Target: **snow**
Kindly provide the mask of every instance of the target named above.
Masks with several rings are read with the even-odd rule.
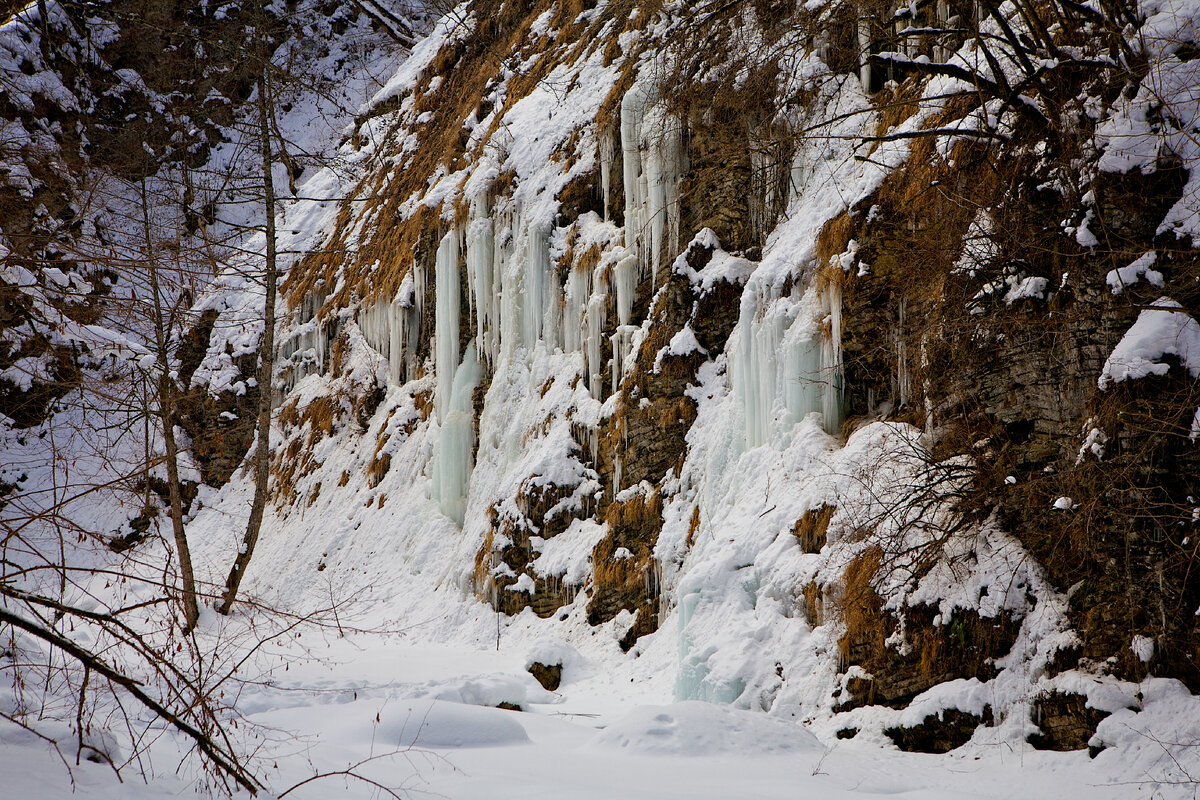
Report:
[[[906,797],[1126,798],[1135,790],[1169,796],[1196,769],[1200,702],[1177,682],[1151,678],[1138,686],[1075,670],[1048,678],[1056,651],[1075,645],[1066,602],[1014,538],[987,524],[972,538],[932,550],[958,487],[961,462],[934,462],[911,425],[866,420],[842,440],[841,282],[857,261],[854,241],[827,264],[817,263],[816,237],[828,221],[857,207],[909,153],[904,140],[882,143],[864,162],[850,140],[877,120],[853,75],[823,80],[815,103],[834,123],[800,142],[792,164],[757,163],[792,175],[793,195],[757,261],[727,252],[708,228],[693,238],[712,258],[697,272],[679,254],[679,188],[685,157],[679,122],[668,114],[647,62],[620,103],[625,227],[610,222],[607,196],[617,141],[588,126],[622,73],[597,51],[556,67],[526,96],[508,104],[500,77],[492,113],[469,130],[480,157],[463,169],[442,168],[408,206],[435,208],[447,224],[436,255],[434,330],[420,331],[427,276],[414,264],[395,296],[321,315],[340,285],[318,287],[279,327],[295,371],[281,391],[304,407],[317,397],[352,398],[378,388],[385,397],[373,415],[317,438],[291,490],[307,502],[273,502],[245,584],[246,597],[308,619],[306,627],[221,618],[205,607],[198,636],[232,663],[245,654],[236,734],[276,793],[321,771],[355,770],[408,793],[471,797]],[[589,514],[602,487],[587,458],[645,331],[635,301],[640,281],[659,281],[663,257],[701,293],[723,282],[742,289],[739,321],[725,353],[707,353],[686,325],[656,357],[707,356],[688,395],[699,404],[686,457],[662,483],[665,519],[653,556],[661,627],[625,653],[618,644],[632,617],[589,625],[587,585],[595,546],[610,530]],[[846,564],[874,545],[898,559],[878,587],[893,612],[906,602],[933,604],[945,625],[958,610],[1011,615],[1021,632],[993,679],[948,681],[922,694],[906,709],[868,707],[833,715],[850,673],[840,670],[839,579]],[[345,156],[354,169],[367,170],[390,135],[402,155],[421,118],[403,109],[441,45],[469,37],[476,23],[458,10],[444,18],[363,109],[379,113],[358,129],[372,144]],[[1200,377],[1200,326],[1165,297],[1141,314],[1106,362],[1099,387],[1168,370],[1167,355]],[[192,382],[212,392],[247,389],[235,361],[258,347],[262,291],[233,264],[200,303],[229,321]],[[201,487],[188,529],[202,586],[217,588],[239,543],[252,489],[247,475],[217,489]],[[1077,691],[1111,714],[1096,732],[1101,755],[1036,752],[1027,743],[1030,697],[1055,689]],[[0,767],[14,796],[67,797],[67,773],[44,743],[0,721]],[[997,722],[944,758],[899,753],[882,732],[952,708],[979,714],[989,705]],[[512,542],[494,531],[491,519],[524,522],[529,488],[562,490],[547,515],[585,511],[558,535],[530,532],[530,570],[519,574],[499,557]],[[119,783],[107,768],[86,763],[68,768],[87,797],[159,797],[190,792],[195,774],[152,773],[149,784]],[[599,161],[604,167],[604,212],[559,225],[557,193]],[[498,614],[484,602],[502,575],[515,594],[557,584],[567,602],[550,616]],[[337,214],[333,204],[288,200],[286,248],[297,250],[322,243]],[[1108,168],[1146,168],[1159,156],[1160,142],[1127,137],[1113,119],[1099,125]],[[987,268],[996,254],[992,219],[980,209],[957,264],[967,274]],[[6,450],[3,480],[27,467],[48,486],[51,447],[33,442]],[[791,532],[803,513],[834,506],[822,552],[803,553]],[[928,512],[904,504],[916,473],[944,470],[947,500]],[[131,517],[114,489],[75,518],[98,530],[116,530]],[[342,775],[298,788],[295,797],[377,796],[374,786]],[[1011,302],[1046,296],[1048,279],[1013,273],[988,292]],[[144,358],[145,349],[101,329],[67,327],[63,333],[127,357]],[[310,177],[299,194],[318,197],[347,193],[358,177],[330,169]],[[961,85],[932,80],[921,112],[900,129],[918,131]],[[1151,253],[1114,272],[1117,286],[1160,281]],[[563,664],[564,687],[547,693],[524,671],[533,662]],[[158,770],[179,762],[183,743],[163,733],[151,747]],[[561,262],[573,235],[577,250],[596,245],[601,257],[590,269]],[[69,446],[135,460],[134,444],[106,440]],[[1149,26],[1165,27],[1185,7],[1165,2],[1147,7]],[[33,276],[5,266],[21,292],[50,308]],[[328,373],[334,326],[347,343],[342,373]],[[1080,454],[1103,457],[1104,433],[1088,424]],[[363,477],[377,453],[391,455],[391,468],[373,486]],[[920,581],[908,582],[910,552],[936,562]],[[619,467],[614,488],[621,500],[658,491],[648,481],[622,489]],[[800,60],[782,81],[822,72],[817,59]],[[1143,662],[1153,657],[1154,643],[1137,636],[1128,647]],[[167,563],[162,542],[151,541],[147,573]],[[1122,113],[1141,125],[1149,101],[1134,99]],[[473,314],[476,337],[459,342],[461,314]],[[275,441],[300,442],[308,435],[279,425]],[[431,363],[417,364],[420,338],[433,340]],[[129,746],[120,735],[96,744],[112,753]],[[500,174],[516,175],[511,195],[496,192]],[[556,155],[568,141],[577,144],[569,166]],[[476,387],[491,378],[476,420]],[[861,730],[853,741],[836,737],[843,725]],[[958,127],[999,124],[985,114]],[[459,297],[461,262],[466,264],[467,297]],[[548,11],[534,25],[550,38]],[[3,710],[21,700],[6,687]],[[601,380],[611,354],[612,385]],[[22,376],[44,366],[20,362]]]
[[[1163,276],[1161,272],[1151,269],[1157,258],[1157,251],[1151,251],[1142,255],[1126,266],[1111,271],[1106,275],[1106,280],[1114,295],[1122,294],[1125,288],[1134,284],[1143,279],[1152,285],[1161,288],[1163,284]]]
[[[663,706],[641,706],[611,723],[591,740],[587,746],[604,749],[625,749],[642,754],[658,756],[696,756],[781,754],[808,751],[822,752],[824,748],[814,736],[803,728],[791,723],[742,710],[694,701],[685,701]]]
[[[1176,302],[1167,297],[1161,297],[1140,313],[1137,319],[1108,357],[1098,380],[1098,386],[1102,390],[1126,380],[1134,380],[1151,375],[1164,376],[1170,371],[1170,364],[1163,362],[1163,356],[1174,356],[1186,372],[1193,378],[1200,378],[1200,325]]]

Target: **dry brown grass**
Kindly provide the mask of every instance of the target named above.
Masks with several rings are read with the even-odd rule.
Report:
[[[883,550],[876,546],[868,549],[856,557],[848,564],[844,573],[839,609],[846,631],[839,641],[839,654],[843,670],[863,652],[883,652],[888,631],[887,619],[882,610],[882,601],[876,592],[872,582],[881,565],[883,557]]]
[[[593,552],[595,585],[620,589],[635,588],[642,584],[645,571],[652,559],[653,548],[662,525],[662,496],[656,491],[647,496],[639,494],[627,501],[609,503],[604,519],[611,533],[598,543]],[[630,558],[614,558],[613,554],[623,546],[633,554]]]
[[[826,545],[828,527],[837,507],[827,504],[823,504],[814,508],[806,510],[799,520],[794,524],[793,534],[805,553],[818,553]]]
[[[413,394],[413,403],[418,413],[419,419],[421,422],[428,420],[432,415],[434,411],[434,396],[432,390],[426,390]]]
[[[388,452],[374,457],[367,469],[368,487],[373,488],[377,487],[390,469],[392,458]]]
[[[924,88],[924,82],[915,78],[910,78],[901,83],[887,87],[872,98],[879,113],[875,134],[877,136],[884,136],[894,128],[914,115],[919,109],[919,101]]]
[[[828,268],[831,260],[845,251],[856,227],[855,217],[849,210],[825,222],[818,235],[816,245],[816,254],[819,268]]]
[[[476,552],[472,580],[473,587],[478,599],[490,603],[494,584],[492,574],[493,563],[492,558],[497,517],[496,509],[493,505],[487,512],[489,522],[484,541]]]
[[[701,526],[701,518],[699,506],[697,504],[693,509],[689,523],[688,533],[686,539],[686,546],[690,549],[695,544],[695,537]]]

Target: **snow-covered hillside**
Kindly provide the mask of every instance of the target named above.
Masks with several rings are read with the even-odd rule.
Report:
[[[32,310],[4,325],[6,397],[32,397],[71,350],[86,376],[44,402],[47,413],[6,417],[0,503],[14,548],[3,607],[19,613],[24,591],[105,613],[134,606],[153,648],[181,646],[196,691],[210,699],[254,781],[274,792],[326,772],[294,791],[502,796],[772,797],[907,794],[916,797],[1190,797],[1200,776],[1197,544],[1198,306],[1195,7],[1187,1],[1096,7],[1071,3],[693,3],[475,0],[450,11],[408,49],[378,34],[392,13],[374,1],[343,24],[324,16],[279,47],[277,62],[303,54],[318,28],[334,37],[316,74],[344,74],[343,96],[299,88],[276,112],[277,248],[286,271],[275,334],[270,503],[234,615],[212,611],[242,542],[254,496],[254,363],[263,335],[262,232],[252,204],[216,194],[217,270],[177,291],[183,323],[156,351],[148,322],[117,326],[115,299],[93,319],[62,312],[62,287],[88,295],[96,245],[45,259],[10,245],[1,279]],[[110,700],[87,700],[77,666],[38,668],[45,645],[14,632],[6,715],[30,725],[37,695],[91,716],[55,711],[43,726],[64,753],[85,742],[104,759],[152,758],[151,796],[190,784],[164,776],[182,744],[153,721],[121,727]],[[128,405],[99,390],[120,361],[168,378],[180,395],[171,426],[185,447],[186,535],[203,601],[199,626],[185,635],[158,601],[176,578],[160,455],[169,448],[145,402]],[[7,752],[59,774],[43,741],[10,728]],[[128,220],[149,183],[171,187],[167,167],[114,192]],[[236,135],[204,151],[210,169],[243,159]],[[88,792],[126,795],[87,765],[73,772]],[[88,647],[109,643],[83,616],[79,635]],[[369,49],[353,59],[345,25],[367,37]],[[32,348],[39,323],[55,329],[54,347]],[[83,576],[52,585],[64,562]]]

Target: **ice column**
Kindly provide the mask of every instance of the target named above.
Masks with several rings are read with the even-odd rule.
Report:
[[[610,220],[611,172],[615,158],[615,144],[613,135],[608,131],[601,131],[599,135],[600,139],[599,146],[599,153],[601,168],[601,176],[603,207],[603,218],[606,222]]]
[[[476,320],[476,337],[477,349],[481,356],[490,362],[494,362],[498,354],[499,344],[499,318],[498,295],[496,282],[494,237],[488,197],[485,189],[471,201],[466,240],[466,256],[469,286],[472,294]]]
[[[637,83],[623,96],[621,112],[621,138],[625,200],[625,246],[638,256],[639,276],[649,267],[652,281],[656,281],[664,247],[676,248],[679,228],[679,180],[684,168],[684,154],[681,121],[668,113],[661,102],[657,88],[647,83]]]
[[[551,269],[549,249],[546,232],[541,225],[531,224],[526,232],[526,243],[524,263],[525,287],[522,309],[522,342],[531,349],[544,335],[551,347],[556,344],[554,335],[557,329],[557,304],[549,302],[553,295],[548,289],[554,281]]]
[[[452,389],[459,356],[460,291],[459,286],[459,233],[453,229],[443,237],[436,254],[435,275],[435,337],[434,348],[436,383],[435,406],[439,421],[444,424],[450,404]]]
[[[462,362],[455,371],[448,402],[442,419],[434,465],[432,493],[441,511],[461,526],[465,515],[474,446],[473,394],[482,372],[477,355],[475,343],[471,342],[468,346]]]
[[[563,328],[563,349],[568,352],[583,352],[586,333],[586,318],[590,296],[590,274],[588,270],[575,267],[568,276],[565,297]]]
[[[824,296],[825,306],[828,310],[822,337],[821,358],[819,375],[822,392],[822,412],[825,430],[835,434],[841,426],[843,391],[843,368],[841,338],[842,322],[842,293],[841,284],[835,280],[825,287]]]
[[[608,287],[605,272],[597,271],[593,290],[586,311],[586,339],[585,352],[588,374],[588,385],[592,398],[601,400],[603,367],[602,356],[602,345],[603,331],[607,321]]]
[[[859,19],[857,27],[857,33],[859,52],[859,66],[860,82],[863,92],[871,93],[872,67],[870,60],[871,50],[871,24],[869,19]]]

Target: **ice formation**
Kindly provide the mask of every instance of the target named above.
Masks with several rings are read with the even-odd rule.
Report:
[[[744,435],[747,448],[757,447],[772,439],[772,434],[785,432],[811,412],[820,412],[826,431],[836,431],[841,422],[842,369],[841,364],[841,290],[835,279],[823,286],[811,284],[799,299],[776,296],[769,288],[749,287],[743,295],[738,326],[729,345],[731,382],[736,396],[744,409]]]
[[[309,375],[324,373],[330,337],[324,321],[317,317],[325,299],[325,293],[320,290],[306,294],[300,306],[298,324],[290,336],[281,343],[279,349],[279,359],[281,363],[290,363],[291,367],[283,387],[284,394]]]
[[[642,81],[634,85],[624,96],[621,105],[621,138],[625,200],[625,245],[636,256],[640,274],[649,269],[652,282],[656,281],[664,249],[677,250],[679,233],[679,180],[686,167],[680,120],[667,112],[661,100],[657,82]]]
[[[475,441],[474,430],[473,393],[482,374],[474,343],[468,345],[461,364],[457,368],[442,419],[434,462],[432,493],[441,511],[461,526],[465,516],[469,484],[473,465],[472,456]]]
[[[406,275],[396,296],[391,300],[381,299],[361,309],[357,317],[357,322],[368,344],[388,361],[388,375],[390,382],[400,385],[415,377],[414,344],[419,336],[420,316],[420,306],[417,301],[414,274],[418,269],[414,266],[413,271]]]
[[[435,343],[434,348],[435,370],[437,380],[435,404],[439,420],[444,424],[449,410],[455,375],[459,360],[460,292],[459,275],[460,237],[456,229],[443,236],[436,255],[435,278]]]

